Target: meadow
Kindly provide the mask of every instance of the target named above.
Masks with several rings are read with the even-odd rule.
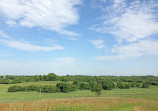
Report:
[[[92,93],[90,90],[80,90],[74,91],[67,93],[40,93],[35,91],[27,92],[7,92],[8,87],[15,85],[16,84],[0,84],[0,111],[103,111],[101,110],[110,111],[157,111],[158,109],[158,86],[152,86],[152,85],[148,88],[139,88],[121,89],[115,88],[117,89],[109,90],[103,90],[101,95],[98,98],[93,91]],[[17,83],[16,85],[20,86],[39,85],[57,85],[55,84],[61,81],[41,81],[39,82],[35,82]],[[72,83],[71,81],[68,83]]]

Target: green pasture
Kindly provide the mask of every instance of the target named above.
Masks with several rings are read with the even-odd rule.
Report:
[[[34,98],[36,100],[46,99],[51,98],[49,99],[66,98],[70,98],[87,97],[94,97],[96,96],[95,93],[94,93],[89,90],[80,90],[72,92],[66,93],[40,93],[35,91],[31,92],[7,92],[8,87],[15,85],[22,86],[37,85],[41,86],[42,85],[57,85],[55,84],[61,81],[42,81],[40,82],[29,82],[25,83],[11,84],[0,84],[0,101],[4,100],[8,100],[25,99],[32,99]],[[102,91],[102,93],[101,97],[115,97],[132,98],[142,99],[158,101],[158,86],[150,86],[150,87],[146,89],[140,88],[121,89],[105,90]],[[71,81],[70,83],[72,83]]]

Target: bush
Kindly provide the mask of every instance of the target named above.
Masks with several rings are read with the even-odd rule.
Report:
[[[148,88],[149,87],[149,83],[145,82],[142,84],[142,88]]]
[[[151,86],[152,85],[154,85],[158,86],[158,82],[156,81],[150,81]]]
[[[82,83],[79,85],[79,89],[82,90],[88,89],[88,84],[84,83]]]
[[[63,78],[62,76],[61,81],[66,82],[68,82],[68,78],[64,77]]]
[[[130,86],[134,88],[135,86],[136,88],[136,83],[134,82],[132,82]]]
[[[47,85],[43,86],[37,90],[40,92],[40,91],[44,93],[56,93],[60,92],[60,89],[55,86],[50,85]]]
[[[124,88],[126,89],[130,89],[130,84],[128,83],[124,83]]]
[[[108,90],[112,90],[115,86],[113,82],[109,81],[106,81],[102,83],[102,85],[103,89]]]
[[[56,86],[60,89],[60,93],[61,92],[67,93],[71,91],[71,85],[67,83],[57,83]]]
[[[93,88],[92,87],[91,92],[95,92],[99,97],[101,95],[102,87],[102,85],[97,83],[98,84],[95,84]]]
[[[78,81],[73,81],[73,85],[78,85],[79,87],[80,83],[79,81]]]
[[[16,92],[21,91],[25,91],[25,88],[20,86],[13,86],[8,88],[8,92]]]
[[[74,91],[75,91],[79,89],[80,88],[76,85],[71,85],[71,89],[69,90]]]
[[[26,91],[38,91],[40,87],[33,85],[29,85],[31,86],[26,86]]]
[[[118,81],[117,83],[117,87],[121,89],[124,89],[125,87],[123,81]]]

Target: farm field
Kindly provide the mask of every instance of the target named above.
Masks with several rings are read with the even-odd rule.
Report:
[[[27,92],[7,92],[7,88],[16,84],[1,84],[0,85],[0,111],[59,111],[79,111],[81,110],[86,111],[90,110],[91,111],[99,111],[103,110],[112,111],[157,111],[158,107],[158,86],[151,86],[148,88],[137,88],[123,89],[103,90],[101,95],[102,96],[98,97],[94,93],[89,90],[79,90],[67,93],[40,93],[35,91]],[[60,81],[44,81],[40,82],[35,82],[19,83],[15,85],[19,85],[17,86],[37,85],[54,85],[54,86]]]

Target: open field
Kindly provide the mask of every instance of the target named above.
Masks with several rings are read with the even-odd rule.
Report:
[[[35,91],[31,92],[7,92],[8,87],[11,86],[15,85],[15,84],[0,84],[0,111],[100,111],[104,110],[111,111],[157,111],[158,107],[158,86],[150,86],[149,88],[145,89],[141,88],[119,89],[107,90],[103,90],[102,93],[101,97],[96,97],[95,93],[93,93],[89,90],[80,90],[67,93],[44,93],[40,94],[40,93]],[[60,81],[45,81],[43,82],[36,82],[20,83],[16,84],[16,85],[20,86],[35,85],[55,85]],[[16,101],[19,99],[20,102]],[[7,103],[7,100],[11,100],[9,101]]]
[[[69,98],[86,97],[94,97],[95,95],[94,93],[89,90],[80,90],[71,92],[64,94],[66,93],[43,93],[41,94],[35,91],[31,92],[7,92],[8,87],[11,86],[16,85],[14,84],[0,84],[0,100],[8,100],[23,99],[27,99],[36,98],[41,99],[50,98],[54,99],[61,98]],[[136,98],[142,99],[153,100],[158,101],[158,86],[150,86],[150,87],[146,89],[140,88],[121,89],[105,90],[102,91],[102,93],[101,97],[119,97]],[[21,83],[15,84],[19,86],[34,85],[54,85],[60,81],[45,81],[43,82],[35,82]]]
[[[90,97],[86,98],[78,98],[64,99],[60,99],[50,100],[52,99],[39,101],[30,102],[26,102],[10,103],[0,103],[0,111],[157,111],[158,107],[158,102],[154,101],[139,99],[124,98],[112,97]]]

